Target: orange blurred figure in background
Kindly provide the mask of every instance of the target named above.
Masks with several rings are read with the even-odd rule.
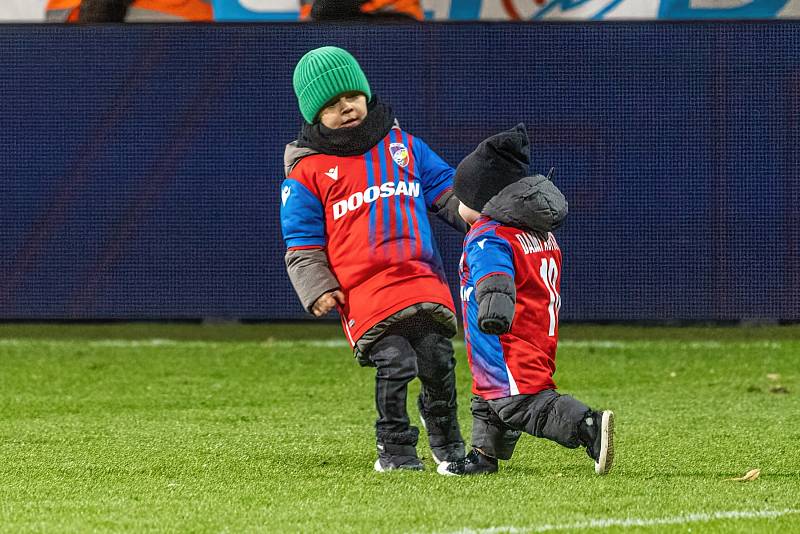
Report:
[[[46,21],[51,22],[209,22],[213,20],[212,6],[209,0],[49,0],[46,9]]]
[[[406,20],[412,20],[423,21],[424,15],[420,0],[301,0],[300,12],[302,20],[329,20],[360,19],[378,17],[384,20],[388,19],[401,21]]]

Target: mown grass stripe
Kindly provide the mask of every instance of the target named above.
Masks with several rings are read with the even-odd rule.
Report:
[[[471,529],[467,528],[452,532],[447,534],[524,534],[565,530],[604,529],[614,527],[643,527],[673,525],[710,522],[718,520],[771,518],[800,513],[799,509],[785,509],[783,510],[744,511],[723,511],[711,513],[699,513],[652,519],[637,518],[615,519],[596,519],[580,522],[561,524],[548,524],[532,527],[522,527],[504,526],[481,529]]]

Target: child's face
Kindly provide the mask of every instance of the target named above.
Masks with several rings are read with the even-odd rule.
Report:
[[[460,202],[458,212],[464,221],[471,225],[480,217],[480,213],[473,209]]]
[[[333,129],[354,127],[360,125],[367,116],[367,102],[366,97],[363,93],[353,92],[349,92],[337,97],[321,110],[319,117],[322,124],[328,128]]]

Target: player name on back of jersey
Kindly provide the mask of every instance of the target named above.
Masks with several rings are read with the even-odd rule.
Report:
[[[553,234],[548,232],[547,239],[543,241],[535,234],[531,232],[524,232],[515,234],[516,239],[519,241],[525,254],[539,253],[545,251],[560,250]]]

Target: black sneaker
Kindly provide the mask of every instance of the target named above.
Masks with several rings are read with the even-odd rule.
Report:
[[[431,447],[431,455],[435,463],[438,465],[444,462],[453,462],[464,458],[465,454],[465,446],[463,442],[457,442],[455,443],[451,443],[441,447]]]
[[[464,458],[451,462],[443,462],[438,465],[437,473],[448,476],[460,476],[469,475],[488,474],[497,472],[498,468],[498,460],[484,455],[474,449]]]
[[[379,458],[375,461],[374,468],[376,472],[385,472],[395,470],[402,470],[423,471],[425,467],[417,457],[405,456],[407,457],[399,456],[385,457],[379,456]]]
[[[614,446],[613,442],[614,428],[614,413],[611,411],[603,411],[601,412],[591,412],[590,416],[584,421],[585,428],[587,433],[591,439],[586,449],[588,454],[595,462],[595,472],[599,475],[605,475],[610,471],[613,465],[614,455]]]

